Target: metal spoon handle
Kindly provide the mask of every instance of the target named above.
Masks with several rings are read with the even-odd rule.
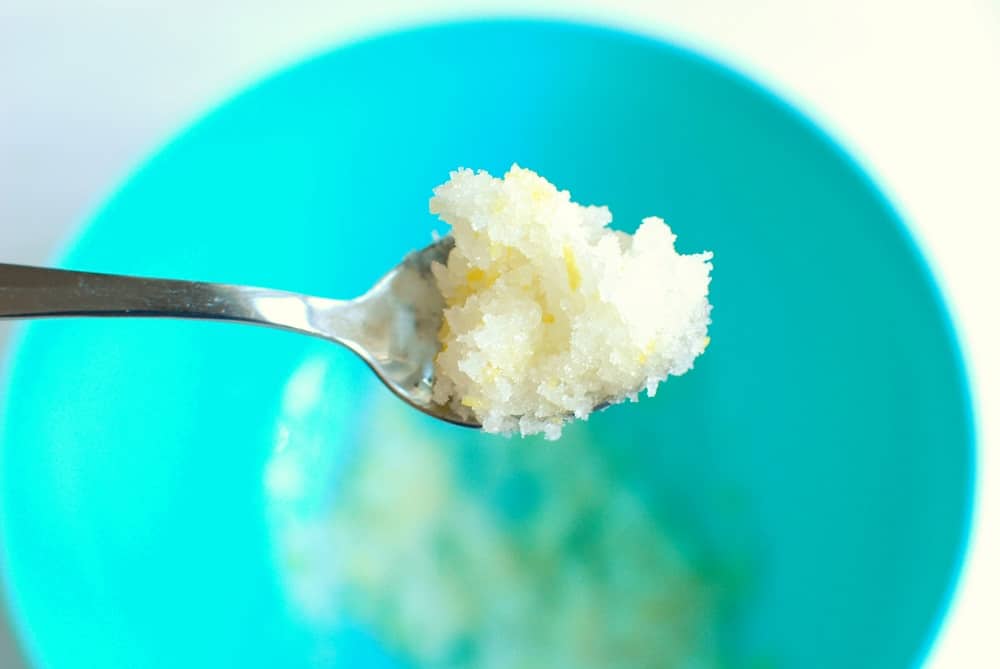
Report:
[[[281,291],[223,284],[114,275],[7,264],[0,264],[0,318],[25,318],[71,316],[110,317],[160,317],[219,320],[261,324],[329,337],[329,313],[349,303]],[[316,327],[316,315],[319,310],[324,314],[326,327]]]
[[[335,342],[355,352],[391,391],[414,407],[441,420],[472,427],[480,427],[473,419],[449,406],[433,402],[435,358],[441,347],[439,337],[445,304],[433,273],[434,264],[445,262],[455,243],[449,236],[410,254],[379,280],[371,289],[354,300],[342,301],[289,292],[254,287],[83,272],[0,263],[0,319],[77,316],[90,317],[156,317],[213,320],[255,324],[299,332]]]

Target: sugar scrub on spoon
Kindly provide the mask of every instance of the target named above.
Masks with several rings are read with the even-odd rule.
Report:
[[[634,236],[607,228],[613,217],[607,207],[579,205],[538,174],[515,165],[502,179],[463,168],[452,173],[449,181],[435,189],[429,210],[449,225],[456,244],[445,262],[432,268],[446,304],[440,338],[442,348],[435,360],[434,400],[480,422],[486,432],[531,434],[542,432],[549,439],[557,439],[567,419],[587,417],[597,406],[636,399],[643,388],[652,397],[661,381],[689,370],[708,344],[710,252],[682,255],[673,248],[676,237],[660,217],[644,218]]]

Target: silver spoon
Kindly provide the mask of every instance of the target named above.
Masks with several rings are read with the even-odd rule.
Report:
[[[430,399],[434,378],[434,358],[440,348],[438,334],[442,322],[444,303],[430,269],[433,262],[445,262],[454,244],[450,235],[408,256],[369,291],[355,300],[343,301],[261,288],[199,282],[143,278],[6,264],[0,264],[0,318],[30,318],[68,316],[105,317],[157,317],[216,320],[262,325],[311,335],[341,344],[359,355],[386,386],[401,399],[424,413],[451,423],[478,428],[479,424]]]

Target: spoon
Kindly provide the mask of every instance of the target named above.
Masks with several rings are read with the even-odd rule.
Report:
[[[482,426],[431,399],[434,376],[434,358],[440,348],[438,334],[443,318],[444,302],[431,272],[432,262],[445,262],[455,242],[449,235],[422,249],[410,254],[363,295],[353,300],[343,301],[269,289],[189,281],[144,278],[5,264],[0,263],[0,318],[30,318],[72,316],[101,317],[157,317],[227,321],[272,327],[319,337],[342,345],[357,354],[386,386],[402,400],[426,414],[451,423],[477,428]]]

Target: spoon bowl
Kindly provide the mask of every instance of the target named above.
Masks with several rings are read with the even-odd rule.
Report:
[[[431,395],[434,382],[434,358],[440,349],[438,334],[442,325],[444,302],[431,271],[433,263],[444,263],[454,245],[453,237],[447,236],[420,250],[410,254],[387,274],[369,291],[354,302],[354,307],[361,317],[361,330],[354,339],[341,341],[359,355],[386,386],[401,399],[420,411],[450,423],[477,428],[481,426],[473,420],[457,413],[449,406],[433,402]],[[327,325],[331,334],[339,325],[339,315],[333,310]]]

